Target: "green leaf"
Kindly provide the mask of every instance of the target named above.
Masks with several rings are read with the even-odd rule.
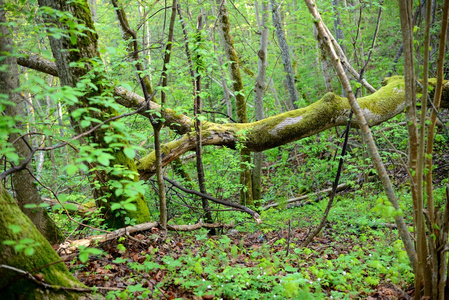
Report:
[[[194,269],[195,273],[197,273],[199,275],[203,273],[203,268],[201,264],[201,262],[196,262],[193,269]]]
[[[11,231],[15,234],[16,234],[22,231],[22,228],[18,225],[10,224],[12,225],[8,225],[8,228],[12,230]]]
[[[142,292],[146,290],[146,288],[144,288],[143,289],[142,284],[138,284],[134,286],[130,285],[127,288],[129,291],[133,293],[134,292]]]
[[[74,45],[76,44],[77,39],[75,34],[71,34],[70,36],[71,44]]]
[[[52,207],[52,211],[57,211],[57,210],[62,208],[62,205],[58,203],[59,204],[57,204],[53,206]]]
[[[81,252],[79,255],[79,260],[83,263],[87,262],[87,261],[89,257],[89,253],[85,252]]]
[[[111,211],[117,210],[118,209],[122,209],[122,205],[119,203],[112,203],[111,206]]]
[[[297,272],[298,272],[298,269],[290,265],[286,265],[284,268],[285,271],[288,272],[292,272],[290,273]]]
[[[24,251],[25,255],[30,256],[32,256],[33,255],[35,251],[33,247],[27,247]]]
[[[59,194],[58,197],[58,199],[62,202],[68,201],[67,200],[67,194],[61,193],[63,194]]]
[[[17,244],[15,241],[11,240],[6,240],[2,242],[2,244],[7,245],[13,245]]]
[[[72,203],[68,203],[63,206],[68,210],[75,211],[77,211],[77,206],[74,204]]]
[[[135,155],[135,151],[131,148],[124,148],[123,151],[126,156],[127,157],[132,160],[133,158],[134,160]]]
[[[106,154],[107,153],[104,153],[100,154],[97,158],[98,162],[103,165],[105,166],[109,166],[110,162],[110,155]]]
[[[104,140],[108,145],[112,140],[113,142],[114,137],[112,136],[105,136],[104,139]]]
[[[137,209],[136,205],[132,203],[125,203],[123,206],[124,209],[130,211],[136,211]]]
[[[9,152],[7,153],[5,153],[5,155],[7,159],[7,160],[11,161],[15,164],[18,164],[19,162],[19,155],[17,153]]]
[[[38,207],[37,204],[33,204],[31,203],[30,204],[26,204],[25,203],[24,208],[30,209],[33,209]]]
[[[75,174],[78,170],[79,169],[77,165],[68,165],[66,168],[66,172],[68,176],[71,176]]]
[[[91,125],[91,121],[89,120],[83,120],[80,122],[80,126],[83,128],[85,128]]]

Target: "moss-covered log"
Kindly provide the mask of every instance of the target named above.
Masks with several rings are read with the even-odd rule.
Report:
[[[1,183],[0,184],[0,276],[0,299],[89,299],[89,294],[85,292],[85,286],[76,279],[69,271],[46,239],[42,236],[34,225],[27,216],[23,214],[14,200],[8,193]],[[27,276],[18,272],[19,270],[24,271],[32,275],[40,282],[53,286],[53,288],[46,288],[42,285],[38,284]],[[25,245],[23,249],[19,251],[15,250],[14,243]],[[17,271],[7,268],[8,266],[17,269]],[[35,252],[31,254],[31,247]],[[27,251],[31,255],[26,255]]]
[[[203,127],[203,145],[221,145],[233,148],[239,140],[250,151],[257,152],[280,146],[312,135],[333,127],[345,125],[351,108],[347,99],[328,92],[324,97],[309,106],[264,119],[253,123],[235,124],[218,124],[204,122]],[[386,79],[383,83],[383,87],[373,94],[357,99],[363,111],[369,126],[377,125],[390,119],[403,111],[405,107],[404,84],[403,76],[397,76]],[[177,140],[168,143],[163,146],[164,151],[163,164],[167,164],[186,152],[194,149],[195,143],[194,136],[188,133]],[[137,166],[141,179],[148,179],[154,172],[154,153],[150,153],[139,161]],[[445,84],[446,93],[443,94],[443,101],[449,104],[449,84]],[[245,132],[245,139],[239,139],[240,132]],[[357,122],[353,119],[352,126],[357,127]]]
[[[234,147],[238,140],[237,133],[243,130],[247,131],[246,138],[243,142],[248,149],[255,152],[261,151],[275,147],[307,137],[332,127],[343,125],[346,121],[350,108],[347,100],[329,92],[323,98],[309,106],[251,123],[239,124],[218,124],[204,122],[203,127],[203,145],[219,145]],[[373,94],[358,99],[370,126],[377,125],[402,112],[405,108],[403,86],[404,82],[402,76],[396,76],[384,80],[383,87]],[[165,154],[163,160],[164,166],[184,153],[193,150],[195,146],[193,136],[189,135],[192,130],[193,123],[190,118],[171,109],[166,108],[162,113],[162,117],[166,120],[164,125],[183,135],[180,139],[168,143],[163,146]],[[136,109],[144,103],[144,98],[121,87],[115,87],[114,92],[117,102],[126,107]],[[146,179],[154,173],[154,154],[150,153],[138,162],[138,169],[141,178]],[[441,108],[449,108],[449,83],[447,80],[443,87],[443,92],[441,102]],[[44,66],[37,68],[39,61],[33,60],[29,57],[19,60],[19,64],[43,71]],[[429,79],[429,83],[432,87],[436,84],[436,79]],[[160,105],[151,101],[151,106],[158,110]],[[353,120],[353,127],[358,126]],[[51,64],[46,62],[45,67]]]

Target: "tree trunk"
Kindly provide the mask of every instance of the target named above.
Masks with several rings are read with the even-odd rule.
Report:
[[[339,6],[339,0],[332,0],[331,2],[333,11],[334,13],[334,28],[336,41],[339,43],[343,51],[345,53],[345,49],[341,42],[344,40],[344,33],[342,27],[342,23],[340,15]]]
[[[72,36],[72,39],[65,37],[57,39],[49,35],[50,43],[55,60],[61,85],[65,86],[74,87],[80,82],[80,78],[87,75],[92,77],[90,83],[95,85],[95,89],[91,88],[83,93],[85,94],[78,98],[79,102],[68,109],[71,114],[76,108],[90,107],[96,107],[100,112],[90,111],[88,116],[102,121],[117,114],[113,109],[98,103],[92,104],[90,100],[108,93],[109,87],[99,72],[92,72],[93,67],[90,60],[101,60],[97,48],[97,37],[87,1],[81,1],[68,3],[45,0],[39,0],[39,6],[47,6],[59,11],[68,12],[90,30],[85,30],[83,35]],[[135,195],[131,198],[124,193],[115,193],[116,188],[109,185],[124,179],[119,175],[112,175],[111,172],[97,170],[92,175],[99,186],[94,192],[98,204],[102,207],[106,222],[111,228],[124,227],[126,217],[138,223],[146,222],[150,220],[149,210],[142,194]],[[126,156],[124,150],[126,145],[110,153],[114,158],[108,165],[121,165],[126,171],[134,172],[136,168],[134,161]],[[109,149],[109,144],[105,142],[106,129],[99,129],[88,135],[87,140],[91,143],[96,143],[100,148]],[[60,28],[66,28],[54,15],[45,15],[44,20]],[[135,209],[130,208],[121,210],[119,212],[111,210],[112,203],[117,203],[122,208],[124,204],[128,204],[132,199]],[[79,134],[82,130],[77,121],[72,118],[72,125]],[[138,176],[131,176],[131,185],[138,182]],[[85,64],[83,68],[70,66],[81,62]],[[121,143],[127,145],[124,135]],[[128,190],[125,184],[123,191]],[[119,131],[114,133],[120,135]],[[97,163],[97,167],[102,166]]]
[[[275,30],[281,52],[284,69],[286,76],[286,81],[287,87],[289,94],[289,101],[287,101],[287,106],[288,110],[292,110],[298,108],[297,104],[298,98],[298,94],[296,89],[293,70],[290,55],[289,49],[283,29],[281,23],[279,11],[280,7],[277,5],[275,0],[271,0],[271,5],[273,25],[277,29]]]
[[[315,26],[313,26],[314,30],[314,35],[317,40],[317,48],[319,48],[318,53],[319,51],[319,59],[317,59],[321,65],[321,69],[327,92],[334,92],[332,84],[332,79],[330,75],[331,67],[328,62],[325,49],[323,44],[317,36],[317,30]]]
[[[88,299],[87,289],[68,271],[64,263],[56,253],[48,242],[39,232],[28,217],[22,213],[14,200],[7,192],[0,182],[0,254],[0,299]],[[35,281],[55,286],[54,288],[45,288],[20,272],[27,272],[32,275],[42,279]],[[26,239],[29,240],[28,246],[21,251],[17,251],[13,248],[15,244]],[[58,286],[67,288],[69,289],[57,289]],[[13,271],[10,267],[18,269]],[[14,230],[9,226],[14,226]]]
[[[327,93],[321,99],[306,107],[274,116],[252,123],[236,123],[222,124],[208,123],[203,125],[203,145],[217,145],[235,148],[238,142],[242,143],[249,151],[256,152],[262,151],[276,147],[304,138],[333,127],[345,125],[351,108],[347,99],[331,93]],[[371,95],[357,99],[358,104],[364,112],[366,123],[371,127],[381,123],[404,111],[405,106],[404,87],[403,77],[395,76],[384,80],[384,86],[375,93]],[[195,140],[188,131],[178,139],[167,143],[163,146],[166,150],[166,154],[163,159],[163,164],[166,165],[184,153],[195,149]],[[145,179],[154,174],[154,153],[150,153],[138,161],[138,168],[141,178]],[[186,117],[178,115],[176,122],[183,127],[192,122]],[[166,110],[164,118],[174,120],[173,111]],[[244,140],[239,140],[238,133],[243,130],[247,132]],[[444,88],[448,93],[442,95],[449,101],[449,84]],[[143,98],[133,94],[133,101],[140,102]],[[125,97],[131,97],[131,92],[119,93]],[[353,119],[352,126],[358,128],[359,124]],[[428,81],[433,87],[436,81],[432,79]]]
[[[255,109],[256,121],[262,120],[264,117],[264,110],[263,105],[264,93],[266,89],[267,52],[268,38],[268,4],[266,1],[262,1],[262,5],[261,20],[259,21],[260,43],[258,55],[259,56],[258,65],[258,73],[255,85]],[[258,152],[254,154],[254,167],[252,172],[253,186],[253,196],[254,200],[261,200],[261,183],[263,152]],[[257,0],[256,3],[256,15],[258,15]]]
[[[425,291],[423,297],[430,296],[430,273],[427,267],[427,248],[423,212],[423,203],[422,194],[418,195],[417,183],[418,141],[417,118],[416,105],[417,101],[416,90],[416,84],[414,60],[413,30],[412,13],[412,6],[411,2],[399,1],[399,8],[404,50],[404,69],[406,104],[406,120],[409,137],[408,144],[409,151],[408,156],[409,156],[408,167],[411,171],[410,185],[413,202],[414,212],[414,223],[416,230],[416,239],[417,263],[415,270],[415,294],[417,299],[421,299],[421,285],[424,280]],[[425,115],[425,111],[422,111],[423,115]]]
[[[32,221],[43,235],[50,243],[54,244],[58,243],[64,239],[62,234],[48,214],[46,210],[25,208],[25,205],[29,204],[40,205],[42,201],[38,192],[31,169],[26,169],[12,174],[12,189],[20,207],[23,211]],[[6,71],[0,71],[0,94],[4,94],[8,95],[8,100],[16,104],[14,106],[10,105],[6,105],[5,116],[14,117],[14,118],[23,116],[25,99],[17,92],[12,92],[19,87],[19,79],[18,68],[16,60],[13,56],[7,56],[6,59],[0,61],[0,67],[6,67]],[[2,9],[4,1],[0,1],[0,53],[12,53],[12,39],[10,35],[10,29],[2,24],[6,24],[5,10]],[[17,153],[22,160],[30,154],[31,147],[28,138],[20,138],[14,144]],[[22,132],[9,135],[8,142],[14,142],[20,135],[25,133],[22,122],[16,122],[14,126]]]
[[[225,1],[217,0],[219,15],[219,20],[221,25],[225,50],[225,53],[230,64],[230,71],[234,89],[236,101],[237,115],[238,121],[241,123],[247,123],[246,100],[245,101],[244,89],[239,66],[238,63],[238,59],[236,51],[234,47],[234,42],[230,33],[231,28]],[[240,174],[240,183],[243,187],[240,194],[240,201],[242,205],[252,205],[253,201],[251,175],[250,169],[248,165],[251,163],[250,151],[244,147],[241,151],[241,166],[242,170]],[[242,139],[246,138],[244,135]]]

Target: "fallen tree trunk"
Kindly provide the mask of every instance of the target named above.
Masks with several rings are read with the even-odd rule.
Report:
[[[158,222],[147,222],[149,223],[144,223],[136,225],[118,229],[109,233],[101,235],[93,236],[83,239],[71,241],[61,244],[58,250],[58,253],[64,252],[67,253],[67,251],[71,252],[75,251],[78,247],[83,246],[88,247],[95,243],[103,243],[117,238],[124,235],[142,231],[149,230],[160,225]]]
[[[77,250],[81,246],[88,247],[95,244],[104,243],[118,238],[122,236],[153,229],[154,228],[160,227],[158,222],[149,222],[131,226],[125,227],[106,234],[94,236],[78,240],[69,241],[60,245],[57,253],[69,254]],[[167,224],[167,229],[175,231],[190,231],[197,230],[203,228],[223,228],[227,229],[235,227],[233,224],[209,223],[204,223],[200,222],[195,224],[190,225],[181,225]]]
[[[306,107],[291,111],[251,123],[218,124],[204,121],[202,129],[202,145],[219,145],[233,148],[240,141],[249,151],[258,152],[286,144],[312,135],[333,127],[344,125],[351,108],[346,98],[340,97],[332,93],[328,93],[318,101]],[[403,111],[405,107],[404,80],[402,76],[394,76],[384,80],[382,88],[371,95],[357,99],[362,111],[369,126],[375,126],[390,119]],[[162,162],[164,166],[188,151],[194,150],[196,142],[194,133],[192,129],[193,123],[191,119],[170,109],[164,109],[161,113],[167,127],[182,135],[179,139],[162,145],[164,156]],[[144,98],[121,87],[115,87],[114,92],[117,102],[126,107],[135,109],[146,103]],[[153,151],[138,161],[138,170],[141,179],[146,180],[155,173],[155,155]],[[21,65],[54,75],[54,71],[50,68],[51,62],[35,58],[35,55],[29,55],[18,60]],[[441,108],[449,108],[449,85],[447,80],[443,87],[443,92],[441,102]],[[159,111],[160,107],[156,102],[151,102],[152,108]],[[434,87],[436,80],[430,79],[429,84]],[[351,126],[358,127],[357,123],[354,119]],[[148,114],[142,110],[141,115]],[[245,132],[243,140],[241,132]]]
[[[258,152],[277,147],[315,134],[330,128],[344,125],[351,109],[347,99],[328,92],[324,97],[309,106],[251,123],[216,124],[204,121],[202,139],[204,145],[219,145],[234,148],[238,142],[242,143],[249,151]],[[384,80],[384,86],[376,92],[368,96],[359,98],[358,102],[365,116],[366,121],[369,126],[375,126],[390,119],[403,111],[405,107],[404,84],[403,77],[396,76]],[[193,134],[187,132],[177,140],[172,141],[163,145],[163,165],[166,165],[183,154],[194,149],[195,145],[195,138]],[[141,179],[145,180],[152,176],[155,170],[154,163],[155,156],[153,152],[139,160],[137,167]],[[449,101],[449,84],[445,84],[446,92],[445,101]],[[351,126],[358,128],[357,122],[353,120]]]

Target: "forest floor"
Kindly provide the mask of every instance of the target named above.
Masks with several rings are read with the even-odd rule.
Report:
[[[301,288],[301,283],[311,283],[300,290],[293,289],[282,296],[278,294],[279,299],[339,299],[338,294],[343,298],[358,299],[411,299],[413,291],[411,286],[406,292],[400,285],[393,284],[383,271],[372,281],[363,281],[367,277],[372,277],[362,265],[377,267],[367,258],[371,256],[370,247],[361,246],[352,234],[336,239],[329,223],[322,233],[309,246],[309,251],[298,251],[298,247],[310,230],[304,228],[298,229],[271,231],[263,234],[259,232],[245,233],[232,230],[226,235],[218,235],[210,237],[203,234],[169,232],[167,237],[157,228],[137,234],[129,238],[123,238],[103,244],[104,255],[91,257],[87,263],[81,263],[74,255],[64,257],[67,265],[81,282],[91,287],[98,287],[98,292],[112,299],[118,298],[127,299],[133,296],[138,299],[258,299],[250,294],[262,299],[274,299],[273,286],[289,287],[281,284],[283,279],[301,270],[305,271],[310,276],[303,276],[304,281],[295,281]],[[350,257],[358,262],[352,266],[342,261],[340,267],[338,260],[345,257]],[[336,272],[349,275],[347,279],[337,279]],[[316,296],[302,297],[300,291],[304,291]],[[332,272],[328,274],[319,269],[327,266]],[[256,283],[264,274],[267,278],[260,284]],[[332,297],[332,290],[339,291],[336,297]],[[359,283],[365,284],[369,288],[361,288]],[[379,242],[375,237],[370,243]]]
[[[229,215],[220,221],[229,224],[235,220],[237,224],[233,229],[210,236],[206,229],[187,232],[170,231],[166,234],[156,227],[146,231],[122,237],[96,246],[104,252],[100,255],[90,256],[87,261],[81,263],[79,253],[61,254],[68,267],[80,281],[88,286],[97,288],[97,297],[111,299],[324,299],[412,299],[414,295],[413,279],[414,275],[393,223],[392,210],[375,179],[367,184],[357,185],[339,193],[325,227],[307,248],[300,248],[301,244],[318,223],[327,204],[326,196],[309,200],[309,205],[290,205],[260,212],[263,223],[259,226],[238,213]],[[437,199],[444,200],[444,188],[449,168],[449,154],[442,151],[435,156],[434,175]],[[405,208],[411,201],[407,185],[407,173],[403,164],[396,162],[388,170]],[[267,167],[265,172],[273,172],[278,176],[283,173],[280,167],[272,168]],[[411,211],[404,211],[407,224],[412,225]],[[181,217],[177,222],[185,225],[192,219]],[[285,168],[299,167],[288,163]]]

